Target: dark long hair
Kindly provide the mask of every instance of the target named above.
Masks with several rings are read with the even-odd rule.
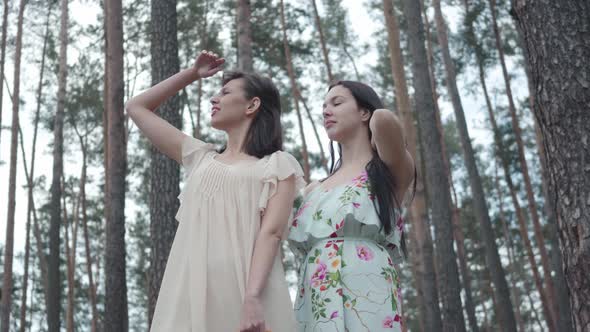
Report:
[[[254,73],[250,73],[239,71],[229,71],[224,73],[223,78],[223,86],[234,79],[242,79],[244,92],[247,99],[258,97],[260,101],[259,109],[255,116],[247,133],[243,148],[245,152],[249,155],[261,158],[282,149],[283,146],[282,127],[280,119],[281,115],[280,95],[277,88],[271,79]]]
[[[372,149],[372,158],[365,167],[369,180],[372,193],[376,198],[373,202],[376,211],[378,215],[382,226],[386,234],[390,234],[397,220],[393,219],[396,211],[401,212],[402,197],[396,197],[395,193],[397,188],[397,184],[388,167],[380,157],[376,151]],[[371,116],[376,109],[384,108],[382,101],[374,90],[369,85],[354,81],[336,81],[330,85],[328,91],[337,86],[342,86],[348,89],[353,96],[359,108],[370,112]],[[338,142],[339,155],[339,159],[335,161],[333,142],[331,140],[330,145],[331,162],[330,173],[331,175],[340,168],[341,164],[342,146]],[[401,248],[405,255],[405,240],[402,232]],[[369,141],[371,138],[372,134],[369,128]]]

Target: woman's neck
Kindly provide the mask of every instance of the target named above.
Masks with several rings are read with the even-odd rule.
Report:
[[[368,132],[359,131],[357,134],[344,141],[340,143],[342,147],[342,156],[341,154],[342,165],[352,166],[358,164],[364,167],[373,157],[373,153],[371,144],[368,136]]]
[[[237,156],[246,152],[244,151],[245,147],[245,143],[248,132],[250,124],[245,122],[236,127],[232,128],[226,130],[227,138],[226,148],[224,152],[228,157]]]

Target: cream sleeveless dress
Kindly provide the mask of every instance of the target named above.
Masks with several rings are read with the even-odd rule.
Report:
[[[186,175],[186,182],[179,197],[180,205],[176,218],[179,223],[168,260],[154,314],[151,331],[234,332],[238,330],[242,305],[255,242],[261,223],[261,218],[268,200],[276,193],[277,182],[295,175],[298,192],[304,185],[301,167],[293,156],[280,150],[257,161],[245,161],[230,165],[214,159],[218,155],[213,145],[205,143],[187,135],[182,144],[182,162]],[[267,332],[295,331],[294,316],[280,256],[277,255],[262,296]]]

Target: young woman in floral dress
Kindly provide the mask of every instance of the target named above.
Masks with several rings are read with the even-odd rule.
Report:
[[[289,240],[293,249],[304,257],[301,267],[295,310],[299,331],[401,331],[401,288],[394,262],[400,257],[403,227],[401,215],[401,202],[407,189],[415,176],[414,162],[405,147],[402,125],[394,113],[383,108],[383,104],[373,89],[363,83],[350,81],[341,81],[331,85],[323,106],[324,126],[330,139],[337,142],[340,157],[336,163],[331,142],[332,165],[330,174],[324,181],[312,183],[306,188],[304,197],[291,222]]]

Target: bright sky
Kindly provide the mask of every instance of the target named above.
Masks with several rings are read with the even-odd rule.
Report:
[[[0,151],[0,243],[4,244],[5,240],[7,208],[10,144],[11,105],[5,85],[3,85],[4,91],[3,114],[3,127]],[[491,142],[490,133],[482,129],[483,123],[486,119],[485,114],[482,110],[483,104],[483,98],[479,98],[463,93],[462,97],[471,136],[475,144],[485,144]],[[373,32],[378,28],[379,21],[369,15],[366,8],[366,1],[350,0],[343,0],[344,5],[355,15],[350,15],[351,26],[361,42],[371,41]],[[24,188],[25,180],[22,162],[22,155],[19,147],[17,172],[18,176],[15,235],[15,253],[23,252],[24,248],[27,199],[27,194]],[[37,161],[36,176],[43,174],[47,177],[46,185],[48,190],[51,179],[52,160],[50,143],[52,139],[52,134],[40,129]],[[71,3],[70,11],[77,14],[69,16],[80,24],[95,21],[99,8],[95,6],[90,8],[85,0],[83,4],[78,0]],[[33,94],[34,86],[32,82],[36,82],[37,68],[23,65],[23,78],[21,82],[21,98],[26,100],[28,105],[34,104],[34,98]],[[26,113],[21,111],[20,118],[23,129],[27,154],[28,159],[32,135],[31,116],[28,111],[32,108],[29,106]],[[6,63],[6,76],[12,92],[13,72],[13,51],[9,51]],[[361,71],[366,71],[368,64],[373,63],[377,57],[375,53],[370,53],[357,60]],[[501,87],[501,73],[497,71],[488,72],[488,82],[491,87]],[[446,9],[446,13],[449,20],[451,29],[455,29],[460,17],[460,13]],[[441,100],[441,105],[444,119],[452,113],[452,109],[449,103]],[[65,169],[69,172],[77,172],[78,167],[70,170],[71,165],[76,164],[76,160],[71,157],[64,160]],[[515,78],[513,82],[514,87],[526,87],[526,82],[521,78]],[[75,50],[69,50],[69,63],[75,62],[77,55]],[[316,140],[309,139],[310,150],[318,151]],[[36,196],[37,207],[44,203],[44,197]],[[526,92],[522,88],[515,91],[519,98]],[[466,91],[462,85],[463,80],[459,79],[459,91]],[[327,140],[321,131],[325,146],[327,146]],[[310,127],[306,129],[311,133],[307,137],[313,137]]]

